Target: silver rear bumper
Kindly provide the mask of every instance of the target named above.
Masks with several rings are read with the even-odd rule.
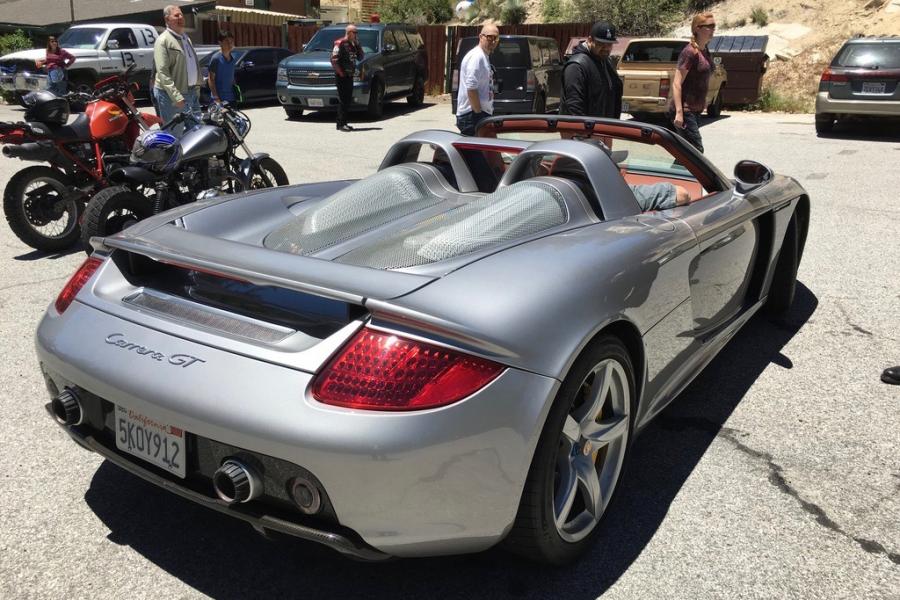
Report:
[[[848,100],[831,98],[828,92],[818,92],[816,100],[816,114],[847,115],[887,116],[900,117],[900,101],[886,100]]]

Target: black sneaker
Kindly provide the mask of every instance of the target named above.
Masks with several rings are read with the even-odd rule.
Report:
[[[900,366],[896,366],[884,370],[881,376],[882,382],[889,384],[896,385],[900,385]]]
[[[345,124],[345,125],[342,126],[338,128],[340,131],[347,132],[353,131],[353,128],[350,126]]]

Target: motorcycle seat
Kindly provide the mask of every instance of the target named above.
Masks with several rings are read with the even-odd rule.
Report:
[[[31,128],[47,131],[53,136],[63,143],[80,141],[90,141],[90,137],[89,119],[84,113],[80,113],[71,123],[64,125],[58,125],[39,122],[30,122]]]

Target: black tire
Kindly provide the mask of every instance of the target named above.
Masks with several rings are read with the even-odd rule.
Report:
[[[765,312],[773,316],[782,316],[789,310],[794,300],[796,288],[796,277],[799,264],[799,240],[797,220],[796,215],[791,218],[780,250],[768,296],[764,308]]]
[[[383,80],[377,78],[372,81],[367,109],[368,116],[374,119],[380,119],[383,115],[384,94],[385,92]]]
[[[815,131],[820,135],[831,133],[833,131],[836,120],[833,115],[827,114],[817,114],[815,117]]]
[[[712,103],[708,105],[707,110],[707,116],[714,118],[718,118],[721,114],[723,102],[720,90],[717,94]]]
[[[423,76],[417,75],[410,95],[406,98],[408,103],[412,106],[417,107],[422,106],[424,102],[425,92],[425,81]]]
[[[81,201],[74,199],[63,202],[60,199],[67,189],[71,191],[73,183],[69,177],[60,171],[46,166],[31,166],[20,171],[11,177],[4,191],[4,211],[11,230],[23,242],[31,247],[44,252],[57,252],[68,248],[78,240],[80,235],[79,220],[83,208]],[[26,198],[26,193],[32,194]]]
[[[302,107],[284,106],[284,109],[286,113],[288,120],[295,120],[301,118],[305,110]]]
[[[544,95],[540,92],[535,95],[533,106],[533,114],[541,115],[546,113],[546,99]]]
[[[282,166],[276,161],[270,157],[265,157],[259,161],[257,167],[251,175],[249,189],[263,189],[271,186],[267,185],[259,170],[263,170],[270,182],[274,182],[274,186],[284,186],[289,184],[288,178]]]
[[[88,202],[82,223],[82,246],[89,255],[92,251],[90,240],[93,236],[104,237],[112,235],[145,218],[152,216],[153,212],[152,201],[147,197],[124,186],[114,186],[103,189],[99,192]]]
[[[96,78],[86,73],[77,73],[69,76],[67,90],[72,91],[90,94],[94,91],[94,87],[96,83]]]
[[[21,92],[17,91],[14,92],[15,102],[20,106],[27,109],[28,105],[25,103],[24,99],[28,92]]]
[[[558,565],[572,562],[589,547],[599,529],[599,525],[620,488],[619,483],[624,473],[632,444],[636,406],[634,371],[629,354],[620,340],[610,335],[603,335],[591,343],[576,360],[559,391],[543,428],[528,475],[517,515],[512,530],[504,541],[505,549],[538,562]],[[621,417],[619,428],[625,436],[615,453],[610,445],[601,452],[599,445],[592,461],[604,456],[601,470],[606,467],[605,461],[616,454],[621,458],[611,482],[612,491],[606,493],[602,512],[587,532],[577,541],[567,541],[561,536],[554,512],[554,502],[562,476],[558,473],[559,461],[570,455],[561,451],[566,435],[563,428],[572,411],[578,411],[585,398],[585,386],[595,369],[608,361],[619,365],[622,376],[618,379],[623,389],[627,387],[627,393],[621,401],[628,406],[628,415]],[[586,447],[583,454],[587,457],[592,448]]]

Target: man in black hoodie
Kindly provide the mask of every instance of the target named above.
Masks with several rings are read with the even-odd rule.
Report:
[[[593,24],[590,37],[577,46],[565,65],[563,73],[563,95],[560,106],[560,114],[616,118],[620,118],[623,92],[623,85],[609,57],[612,46],[616,41],[616,28],[604,21]]]

